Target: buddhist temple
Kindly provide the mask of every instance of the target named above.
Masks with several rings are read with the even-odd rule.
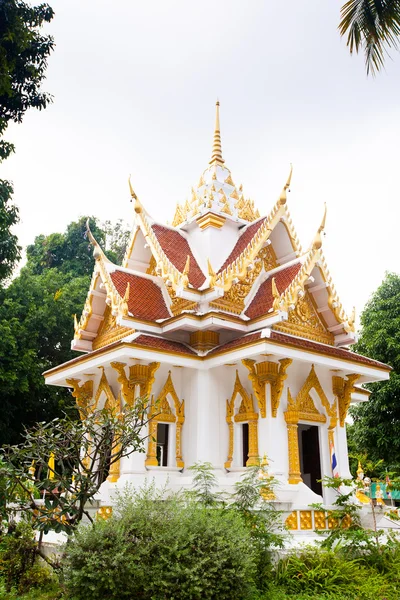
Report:
[[[72,348],[82,355],[45,373],[46,384],[69,387],[78,404],[116,407],[147,395],[154,417],[150,422],[146,453],[133,453],[114,466],[101,489],[100,500],[104,505],[112,504],[113,491],[129,482],[140,487],[147,478],[175,489],[191,487],[192,474],[187,468],[197,462],[211,462],[221,489],[230,489],[249,465],[259,465],[260,456],[267,454],[271,471],[278,480],[277,501],[286,505],[289,526],[294,530],[317,528],[322,516],[310,510],[310,503],[322,501],[328,507],[332,493],[318,482],[324,475],[350,477],[345,422],[350,404],[367,401],[369,393],[361,384],[388,379],[390,367],[351,351],[348,347],[355,342],[355,314],[344,310],[328,269],[322,246],[326,212],[321,206],[320,225],[303,250],[290,217],[287,200],[292,170],[275,202],[271,200],[268,213],[247,196],[225,163],[222,150],[218,101],[211,157],[186,201],[171,209],[172,226],[157,222],[146,210],[146,198],[138,197],[129,181],[134,223],[122,266],[111,263],[88,230],[96,262],[82,315],[76,319]]]

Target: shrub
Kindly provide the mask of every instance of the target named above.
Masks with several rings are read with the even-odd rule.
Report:
[[[21,522],[16,525],[15,529],[12,533],[2,536],[0,544],[0,573],[2,577],[6,591],[10,592],[14,587],[19,593],[23,593],[32,588],[38,588],[45,586],[54,581],[54,576],[50,570],[37,555],[37,545],[35,539],[35,535],[30,525],[24,522]]]
[[[107,521],[98,522],[92,527],[81,527],[66,551],[65,581],[68,590],[75,600],[120,600],[124,598],[161,599],[205,599],[233,600],[251,597],[254,576],[255,552],[249,532],[239,514],[219,507],[210,507],[173,495],[165,498],[151,486],[121,500],[115,516]]]

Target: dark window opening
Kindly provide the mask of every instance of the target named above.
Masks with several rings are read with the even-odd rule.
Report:
[[[162,423],[158,423],[157,428],[157,460],[159,466],[168,466],[168,452],[169,430],[169,425]]]
[[[243,466],[247,466],[246,465],[248,459],[249,449],[249,427],[248,423],[246,423],[242,425],[242,453]]]
[[[320,481],[321,477],[321,462],[319,440],[319,430],[318,426],[299,424],[298,427],[299,447],[301,475],[304,483],[318,495],[322,495],[322,485]]]

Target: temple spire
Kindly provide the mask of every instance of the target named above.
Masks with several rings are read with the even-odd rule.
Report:
[[[211,165],[216,164],[223,165],[224,161],[222,155],[222,151],[220,131],[219,106],[221,105],[217,99],[216,106],[216,116],[214,136],[213,147],[212,152],[212,156],[209,164]]]

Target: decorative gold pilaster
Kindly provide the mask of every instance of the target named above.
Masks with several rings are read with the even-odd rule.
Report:
[[[351,395],[355,389],[355,384],[361,375],[351,374],[347,376],[346,381],[344,378],[337,376],[332,376],[332,382],[333,392],[338,400],[339,412],[339,416],[340,426],[344,427],[347,414],[350,405],[351,399]]]
[[[265,384],[269,383],[271,387],[271,411],[272,417],[276,417],[285,381],[287,377],[287,369],[292,362],[292,359],[282,359],[277,363],[266,361],[256,364],[256,361],[251,359],[243,359],[242,363],[249,371],[249,378],[252,384],[253,390],[258,402],[260,413],[262,418],[266,418],[266,403]]]
[[[248,459],[246,463],[246,467],[253,466],[259,466],[258,437],[258,423],[257,421],[258,417],[258,413],[256,419],[249,420],[249,448]]]
[[[241,382],[237,370],[233,393],[230,400],[227,400],[227,406],[226,419],[229,429],[229,444],[228,457],[225,463],[225,468],[230,468],[233,459],[234,445],[234,426],[233,422],[248,423],[249,427],[249,446],[248,459],[245,466],[255,466],[259,464],[258,445],[258,419],[259,415],[254,410],[254,404],[253,397],[247,393]],[[234,417],[235,401],[238,394],[241,399],[241,403],[235,416]]]
[[[234,425],[232,421],[232,420],[227,417],[227,421],[229,429],[229,445],[228,456],[227,460],[224,465],[226,469],[232,468],[231,467],[233,458],[234,442]]]
[[[83,420],[88,410],[92,411],[94,409],[93,386],[93,381],[89,380],[85,382],[80,386],[79,384],[81,380],[72,378],[66,380],[67,385],[73,387],[72,395],[76,400],[77,405],[81,420],[82,418]]]
[[[298,435],[298,429],[299,413],[295,411],[287,411],[285,414],[285,420],[287,424],[288,438],[289,468],[289,473],[288,484],[297,484],[303,481],[301,476],[299,452]],[[288,396],[290,393],[288,389]]]
[[[126,363],[112,362],[111,367],[117,371],[119,375],[118,379],[117,379],[121,386],[122,395],[127,405],[132,407],[137,396],[136,391],[136,386],[139,386],[140,397],[149,397],[155,378],[155,374],[160,365],[160,362],[155,362],[145,365],[136,364],[129,367],[129,379],[127,378],[125,370]]]
[[[147,456],[145,462],[145,466],[158,466],[157,455],[157,426],[159,422],[176,423],[175,450],[176,467],[184,468],[184,462],[182,458],[181,438],[182,428],[185,419],[184,410],[184,400],[180,401],[175,390],[172,380],[171,371],[169,371],[167,379],[156,403],[152,397],[149,415],[151,418],[149,425],[149,436]],[[170,396],[174,403],[175,413],[174,415],[167,397]]]
[[[107,478],[108,481],[112,483],[117,482],[120,476],[120,460],[117,461],[113,462],[110,466],[109,474]],[[120,452],[120,450],[121,446],[118,444],[114,446],[114,452],[116,453]]]
[[[149,433],[147,454],[145,462],[145,466],[158,466],[157,455],[157,426],[158,422],[155,420],[151,420],[149,423]]]

